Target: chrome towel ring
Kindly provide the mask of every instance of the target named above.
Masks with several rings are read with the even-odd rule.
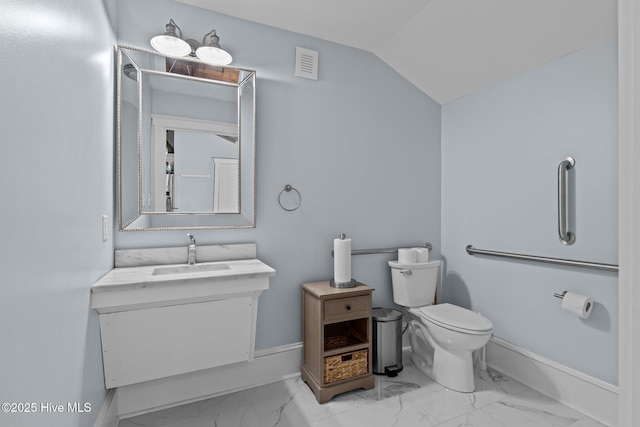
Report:
[[[298,209],[301,204],[301,195],[299,191],[295,188],[288,184],[286,184],[279,194],[278,197],[278,203],[280,204],[281,208],[285,210],[286,211],[294,211]],[[299,200],[296,206],[292,208],[288,208],[283,205],[281,199],[284,192],[288,193],[292,191],[295,191],[297,194]]]

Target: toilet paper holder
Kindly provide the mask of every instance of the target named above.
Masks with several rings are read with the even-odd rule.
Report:
[[[576,315],[583,319],[587,319],[590,316],[594,306],[594,302],[592,298],[587,296],[573,293],[573,292],[564,291],[561,293],[554,293],[554,296],[562,300],[562,309],[568,312]]]

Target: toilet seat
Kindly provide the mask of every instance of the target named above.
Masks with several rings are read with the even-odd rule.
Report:
[[[491,321],[480,314],[464,308],[447,303],[432,305],[420,308],[419,311],[420,315],[424,320],[453,331],[476,335],[481,335],[489,333],[493,330],[493,325]]]

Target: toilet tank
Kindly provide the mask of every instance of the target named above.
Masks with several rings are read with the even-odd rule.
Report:
[[[416,263],[402,263],[395,261],[389,261],[388,263],[391,268],[392,277],[393,297],[396,304],[407,307],[418,307],[434,304],[440,261],[435,261]]]

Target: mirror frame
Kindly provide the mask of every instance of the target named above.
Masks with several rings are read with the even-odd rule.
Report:
[[[256,71],[251,69],[223,66],[227,69],[237,70],[240,76],[244,74],[238,83],[233,83],[154,70],[149,70],[138,66],[125,51],[130,51],[152,55],[162,58],[190,62],[207,66],[209,65],[195,58],[187,57],[175,57],[144,49],[126,46],[117,46],[116,59],[116,142],[118,225],[120,231],[157,231],[256,228],[256,222]],[[193,212],[189,213],[169,212],[143,212],[143,195],[142,184],[143,180],[142,159],[143,154],[142,109],[142,71],[174,78],[176,77],[209,83],[216,83],[237,88],[238,109],[237,126],[239,153],[242,152],[242,144],[250,144],[252,155],[250,159],[240,156],[239,213]],[[135,120],[137,124],[137,141],[123,141],[122,132],[122,79],[124,74],[123,65],[133,62],[138,76],[137,90],[138,110]],[[138,178],[136,183],[124,183],[123,178],[123,144],[129,144],[137,142],[137,152]],[[252,86],[251,113],[250,118],[251,134],[247,141],[242,134],[243,120],[241,116],[241,90],[247,85]],[[132,202],[123,200],[123,188],[133,186],[137,187],[137,214],[131,218],[123,218],[123,204]],[[169,224],[158,226],[140,226],[135,223],[142,219],[152,220],[159,217]],[[242,179],[243,164],[254,172],[249,179]],[[247,198],[250,193],[252,199],[251,208],[243,210],[242,200]],[[146,143],[153,144],[153,140]]]

